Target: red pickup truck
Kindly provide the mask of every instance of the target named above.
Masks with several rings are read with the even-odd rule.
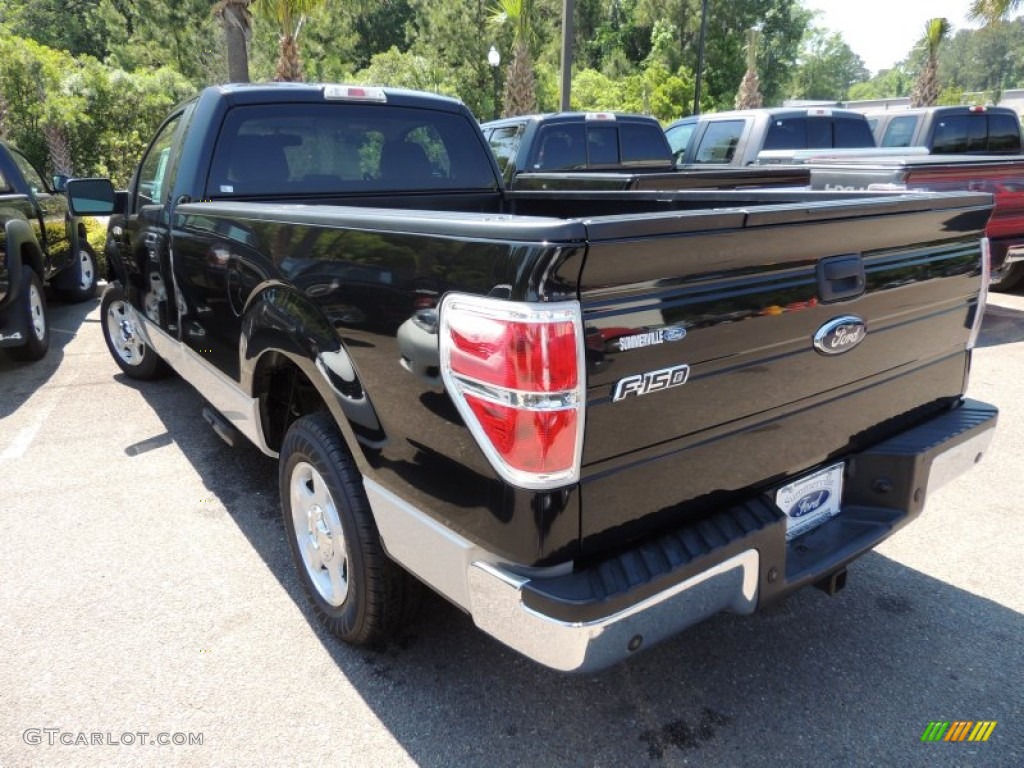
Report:
[[[858,157],[820,157],[807,160],[811,170],[812,189],[840,191],[871,190],[955,191],[960,190],[987,192],[994,196],[995,206],[985,231],[991,245],[992,275],[990,286],[993,290],[1008,291],[1017,287],[1024,279],[1024,157],[943,155],[924,155],[920,156]]]

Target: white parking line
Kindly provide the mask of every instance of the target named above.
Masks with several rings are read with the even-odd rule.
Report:
[[[20,458],[26,452],[42,425],[42,419],[38,419],[35,423],[19,431],[15,438],[11,443],[0,455],[0,462],[12,460]]]

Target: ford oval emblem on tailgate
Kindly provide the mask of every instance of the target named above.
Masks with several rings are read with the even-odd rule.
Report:
[[[861,318],[854,316],[843,316],[832,320],[821,327],[816,333],[813,340],[814,347],[819,352],[826,355],[836,355],[844,353],[852,349],[862,342],[866,336],[867,330],[866,324]]]

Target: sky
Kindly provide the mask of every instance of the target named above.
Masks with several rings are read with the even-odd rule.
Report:
[[[801,0],[806,8],[823,12],[815,20],[816,25],[841,33],[845,41],[875,75],[879,69],[887,69],[906,57],[917,41],[923,36],[925,24],[931,18],[946,17],[952,26],[953,33],[961,29],[978,27],[965,19],[971,0]]]

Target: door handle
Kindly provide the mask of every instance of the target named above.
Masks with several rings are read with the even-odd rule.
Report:
[[[160,241],[160,236],[153,232],[147,232],[144,237],[144,242],[147,246],[154,247],[158,246]]]
[[[817,264],[817,277],[819,298],[821,302],[829,302],[856,297],[864,293],[866,286],[866,278],[863,260],[861,254],[847,254],[821,259]]]

